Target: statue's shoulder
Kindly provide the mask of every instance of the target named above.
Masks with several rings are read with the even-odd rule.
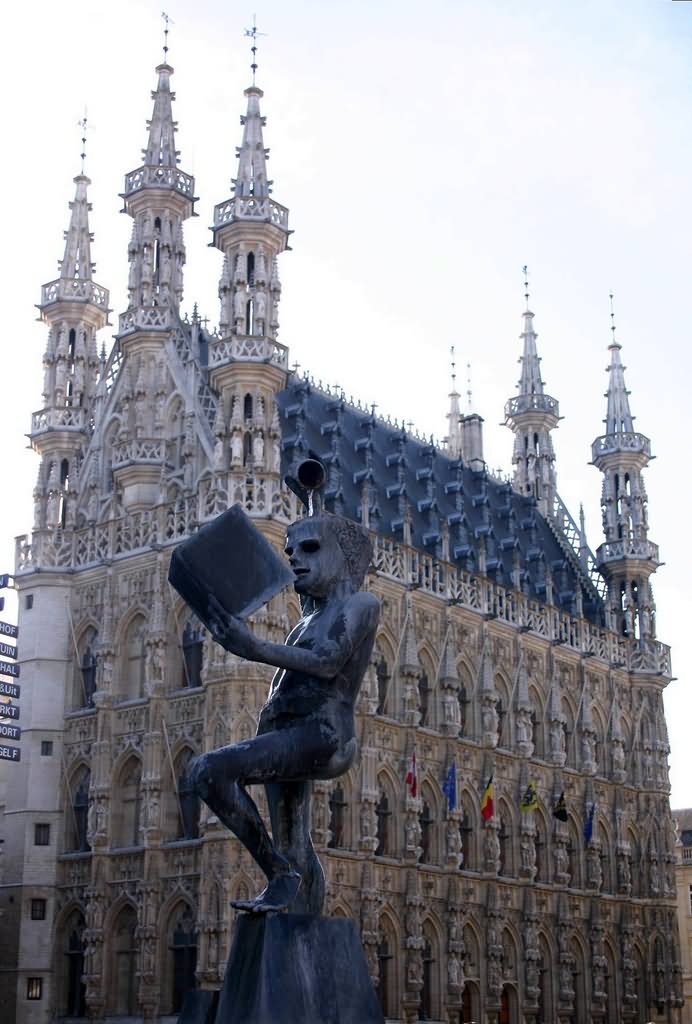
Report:
[[[365,591],[358,591],[350,595],[346,603],[350,613],[359,616],[371,616],[376,619],[379,615],[380,609],[380,604],[379,600],[373,593]]]

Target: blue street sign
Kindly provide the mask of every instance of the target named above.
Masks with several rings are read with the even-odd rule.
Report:
[[[16,659],[18,655],[18,651],[16,646],[7,644],[1,641],[0,642],[0,656],[9,658]]]
[[[17,762],[21,760],[21,750],[17,747],[0,745],[0,759]]]
[[[0,675],[8,675],[18,679],[20,675],[20,666],[14,663],[0,660]]]
[[[0,621],[0,634],[10,638],[17,638],[19,633],[18,626],[13,624],[2,621]]]
[[[6,739],[19,740],[21,737],[21,728],[14,725],[4,723],[0,723],[0,738]]]
[[[20,718],[20,709],[18,705],[14,705],[10,703],[0,703],[0,720],[5,719],[14,719],[16,720]]]
[[[20,697],[20,686],[17,684],[7,682],[0,680],[0,696],[5,696],[17,699]]]
[[[10,579],[12,578],[10,574],[2,574],[0,577],[0,589],[4,589],[10,587]]]

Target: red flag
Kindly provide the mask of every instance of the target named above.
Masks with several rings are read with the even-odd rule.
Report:
[[[409,789],[410,794],[414,799],[417,795],[417,776],[416,755],[414,750],[411,759],[410,766],[405,779],[405,782]]]
[[[491,774],[482,796],[480,809],[483,820],[487,822],[493,817],[494,811],[494,796],[493,777]]]

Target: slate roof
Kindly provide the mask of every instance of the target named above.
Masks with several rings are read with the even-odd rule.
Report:
[[[436,446],[361,408],[348,404],[343,396],[325,393],[308,380],[293,376],[278,397],[283,441],[282,472],[293,472],[311,449],[327,467],[328,477],[324,492],[325,508],[359,521],[364,482],[369,490],[370,527],[384,536],[402,541],[405,515],[410,517],[411,541],[415,547],[441,558],[444,529],[449,530],[449,557],[460,569],[477,573],[484,545],[487,575],[499,584],[512,587],[512,574],[517,556],[521,572],[521,588],[529,597],[546,600],[546,574],[552,574],[554,603],[566,612],[575,613],[577,591],[581,590],[585,617],[600,626],[604,621],[604,605],[592,584],[579,571],[575,554],[539,513],[534,500],[515,493],[509,483],[500,481],[483,471],[474,471]]]

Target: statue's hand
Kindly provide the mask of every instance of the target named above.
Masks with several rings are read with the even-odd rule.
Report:
[[[255,638],[243,620],[227,613],[212,594],[208,604],[208,618],[213,638],[218,643],[226,650],[239,656],[251,660],[255,656],[256,642]]]

